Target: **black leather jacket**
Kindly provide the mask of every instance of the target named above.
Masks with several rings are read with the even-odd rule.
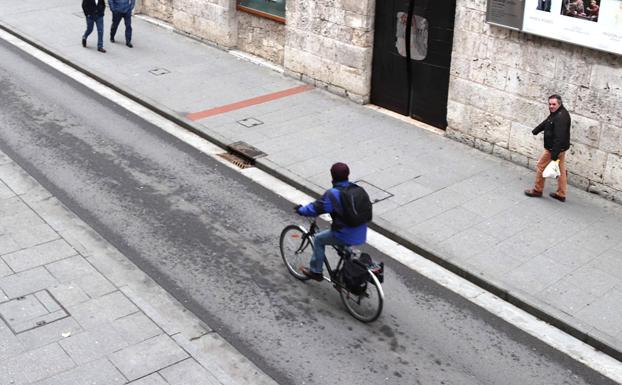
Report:
[[[550,151],[552,160],[557,160],[560,152],[568,150],[570,145],[570,133],[571,119],[569,113],[562,104],[556,112],[552,113],[540,124],[531,132],[535,135],[544,130],[544,148]]]
[[[95,18],[103,17],[105,10],[105,0],[82,0],[82,8],[85,16],[91,16]]]

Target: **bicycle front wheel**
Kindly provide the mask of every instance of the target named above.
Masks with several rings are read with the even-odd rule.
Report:
[[[341,299],[348,311],[353,317],[362,322],[367,323],[375,321],[381,313],[383,307],[384,295],[381,285],[377,278],[372,272],[368,270],[371,277],[364,292],[360,294],[354,294],[350,292],[344,287],[341,288],[340,293]]]
[[[299,269],[308,265],[311,257],[313,248],[311,240],[306,230],[299,226],[295,225],[289,225],[283,229],[280,239],[280,249],[282,258],[290,273],[296,278],[303,281],[309,279]]]

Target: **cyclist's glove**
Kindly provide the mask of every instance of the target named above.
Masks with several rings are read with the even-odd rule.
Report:
[[[296,205],[293,208],[295,213],[298,214],[299,214],[299,211],[298,210],[303,206],[300,204]]]

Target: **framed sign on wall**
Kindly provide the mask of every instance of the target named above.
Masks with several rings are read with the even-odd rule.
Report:
[[[525,0],[521,1],[505,0],[488,0],[487,15],[486,22],[553,39],[622,55],[622,0]]]

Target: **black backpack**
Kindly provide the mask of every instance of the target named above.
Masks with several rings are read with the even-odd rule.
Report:
[[[352,183],[345,187],[340,187],[336,188],[340,191],[340,196],[343,210],[342,217],[345,224],[351,227],[355,227],[371,221],[372,217],[372,203],[366,191],[361,187],[353,183]]]

